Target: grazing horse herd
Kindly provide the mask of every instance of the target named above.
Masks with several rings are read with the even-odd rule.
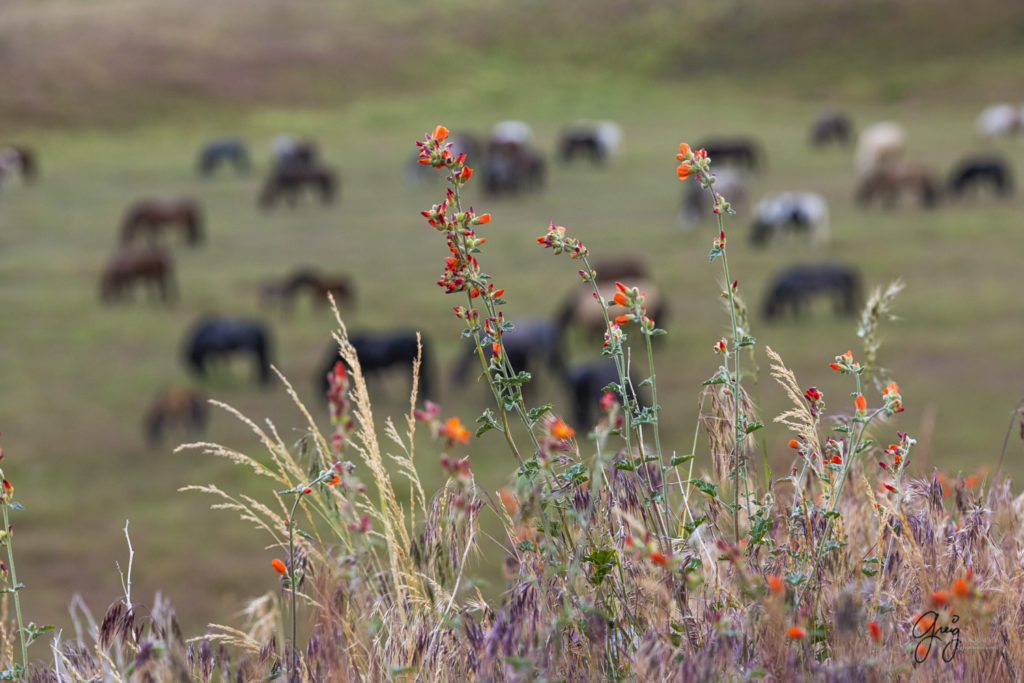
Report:
[[[974,153],[956,161],[944,182],[929,165],[906,159],[907,133],[899,123],[877,123],[856,133],[851,119],[842,112],[828,111],[812,122],[808,142],[814,148],[854,146],[854,202],[868,210],[875,203],[890,210],[907,194],[929,209],[944,200],[988,196],[1005,199],[1015,190],[1008,160],[993,152]],[[183,197],[139,200],[128,206],[121,222],[118,246],[99,274],[100,301],[110,304],[132,300],[136,288],[167,305],[179,299],[171,243],[198,247],[206,237],[203,210],[195,198]],[[567,361],[563,350],[572,334],[599,339],[608,325],[588,285],[568,293],[549,317],[523,320],[502,336],[507,359],[516,372],[543,372],[559,381],[571,399],[575,423],[586,428],[608,385],[618,380],[614,366],[606,357]],[[750,216],[750,245],[763,250],[779,243],[806,242],[809,253],[820,253],[830,241],[829,207],[822,194],[809,188],[769,194],[752,203],[748,179],[768,165],[758,141],[748,136],[716,137],[701,144],[715,163],[716,186],[740,215]],[[549,171],[529,125],[521,121],[502,121],[482,138],[462,131],[450,134],[453,153],[465,153],[482,176],[482,190],[493,197],[514,196],[543,189]],[[837,315],[854,315],[860,302],[862,286],[858,269],[849,263],[794,263],[773,276],[764,288],[763,318],[769,321],[805,316],[815,298],[828,299]],[[201,380],[237,354],[250,356],[260,384],[269,382],[273,343],[269,327],[259,320],[213,315],[198,320],[185,334],[181,349],[185,366]],[[270,168],[256,198],[256,206],[267,212],[282,202],[293,207],[308,190],[326,204],[340,197],[340,175],[323,161],[316,142],[283,134],[270,142]],[[432,344],[406,329],[351,334],[350,340],[369,379],[394,370],[406,373],[422,348],[419,394],[428,399],[437,392]],[[313,307],[323,305],[330,295],[345,311],[354,309],[356,287],[350,275],[302,266],[260,285],[260,302],[290,313],[303,291]],[[623,129],[611,121],[576,121],[562,130],[555,154],[564,166],[584,163],[601,169],[622,153]],[[158,392],[144,417],[144,433],[155,445],[173,424],[198,433],[209,421],[203,392],[178,387]],[[611,299],[618,280],[645,291],[648,313],[662,326],[667,316],[666,296],[659,291],[643,256],[626,255],[595,264],[601,297]],[[225,168],[242,177],[254,168],[244,142],[234,136],[209,140],[197,154],[196,171],[206,178]],[[35,182],[40,171],[34,152],[25,146],[0,147],[0,185]],[[983,139],[1024,132],[1024,108],[1001,104],[987,109],[977,118],[977,135]],[[706,220],[715,206],[708,193],[693,182],[684,186],[680,221],[688,225]],[[449,382],[462,388],[480,362],[475,347],[456,357]],[[316,377],[317,388],[326,393],[327,375],[339,357],[332,345]],[[406,175],[409,182],[423,178],[423,167],[413,162]]]

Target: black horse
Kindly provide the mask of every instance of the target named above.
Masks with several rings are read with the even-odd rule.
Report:
[[[619,382],[619,375],[613,360],[605,357],[578,362],[569,366],[563,376],[564,385],[572,403],[575,426],[582,431],[593,426],[592,417],[608,386]],[[632,398],[636,397],[635,392],[638,384],[634,378],[630,376],[627,388],[628,395]],[[616,400],[622,401],[620,395],[615,391]]]
[[[794,266],[779,273],[771,284],[764,305],[764,317],[770,321],[782,314],[788,306],[794,317],[800,317],[802,308],[814,297],[820,295],[832,297],[834,310],[837,315],[854,315],[861,298],[861,277],[855,268],[838,264],[823,264],[821,265],[802,265]]]
[[[528,372],[532,374],[544,366],[555,376],[561,376],[564,372],[564,360],[562,350],[562,339],[560,326],[554,320],[544,319],[528,319],[516,323],[513,329],[504,333],[502,337],[502,343],[508,360],[516,372]],[[464,386],[471,368],[480,366],[475,344],[457,361],[452,375],[453,383],[457,386]],[[485,354],[489,357],[490,353],[488,344]]]
[[[954,167],[949,178],[949,189],[952,196],[960,198],[970,191],[978,189],[984,184],[990,185],[997,196],[1005,198],[1011,196],[1013,189],[1013,177],[1008,163],[1003,157],[996,155],[982,155],[969,157],[962,160]]]
[[[409,373],[414,361],[419,354],[421,361],[419,375],[419,395],[425,398],[432,398],[432,381],[433,373],[431,356],[426,338],[422,338],[419,345],[415,331],[399,330],[381,333],[366,333],[350,335],[349,340],[355,351],[364,377],[379,376],[382,372],[396,368]],[[329,386],[327,376],[339,359],[348,366],[338,352],[337,347],[332,345],[318,374],[317,383],[322,395],[326,396]]]
[[[511,194],[540,190],[544,187],[546,169],[544,160],[536,152],[525,145],[511,142],[490,143],[483,166],[483,190],[490,195]]]
[[[240,174],[246,173],[250,168],[249,157],[244,144],[241,140],[234,138],[217,138],[206,143],[200,150],[197,161],[197,169],[201,175],[208,176],[223,164],[228,163]]]
[[[831,143],[836,143],[846,146],[852,142],[853,128],[851,121],[844,113],[832,111],[824,113],[813,123],[810,135],[811,146],[821,147]]]
[[[762,162],[762,157],[759,144],[752,139],[743,137],[735,138],[719,138],[708,140],[693,149],[704,149],[712,161],[721,164],[729,164],[745,168],[752,171],[758,168]]]
[[[237,319],[214,316],[210,316],[199,321],[188,334],[184,350],[184,356],[186,363],[191,370],[201,377],[206,377],[210,357],[221,358],[232,352],[241,351],[252,353],[255,357],[260,382],[266,384],[270,377],[270,333],[261,323],[246,319]]]

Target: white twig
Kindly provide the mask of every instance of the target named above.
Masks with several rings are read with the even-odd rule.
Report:
[[[129,550],[129,558],[127,575],[121,571],[120,564],[115,562],[121,578],[122,588],[125,595],[125,605],[129,607],[132,605],[130,593],[131,587],[131,575],[134,553],[128,532],[128,528],[129,520],[126,520],[126,524],[124,530]]]

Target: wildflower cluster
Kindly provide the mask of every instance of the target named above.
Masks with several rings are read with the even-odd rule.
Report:
[[[456,492],[453,497],[453,502],[457,508],[462,508],[473,498],[472,493],[473,487],[469,456],[457,457],[451,454],[458,444],[468,444],[470,437],[470,433],[457,416],[442,420],[439,406],[431,401],[426,401],[423,410],[415,409],[414,418],[427,424],[432,436],[442,442],[442,452],[439,458],[439,464],[455,484]]]
[[[348,396],[349,380],[347,371],[343,362],[339,359],[327,375],[328,383],[327,395],[331,422],[335,429],[331,438],[331,445],[335,454],[340,454],[348,435],[354,427],[354,422],[349,412],[350,406]]]
[[[536,238],[537,243],[547,248],[553,249],[555,254],[569,253],[570,257],[574,259],[586,256],[589,252],[583,243],[577,239],[566,235],[566,228],[550,223],[547,234]],[[586,281],[593,281],[594,272],[588,268],[587,272],[580,270],[580,276]]]
[[[614,294],[613,299],[607,302],[607,306],[620,306],[628,309],[628,313],[617,315],[614,320],[617,325],[621,325],[631,322],[636,322],[640,324],[643,331],[648,334],[653,333],[655,329],[654,321],[646,315],[646,293],[642,292],[636,287],[628,287],[620,282],[615,282],[616,291]]]

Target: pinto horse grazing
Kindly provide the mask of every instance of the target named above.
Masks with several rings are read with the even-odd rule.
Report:
[[[355,351],[364,377],[377,376],[386,371],[396,368],[409,373],[418,355],[421,361],[419,375],[419,395],[426,399],[433,397],[432,388],[433,369],[431,356],[426,338],[418,340],[416,332],[404,330],[396,330],[388,332],[350,335],[348,339]],[[317,378],[317,385],[325,397],[329,386],[328,375],[333,369],[336,362],[340,360],[348,366],[347,362],[340,356],[336,346],[331,346]]]
[[[829,213],[827,203],[822,195],[811,192],[787,192],[781,194],[765,197],[758,204],[754,211],[754,220],[751,232],[751,242],[756,246],[764,246],[770,238],[784,231],[808,233],[812,246],[819,247],[827,243],[829,236]]]
[[[527,372],[532,374],[544,366],[556,376],[561,376],[564,371],[561,331],[555,321],[547,319],[528,319],[517,322],[513,328],[502,335],[502,342],[507,359],[515,372]],[[465,384],[471,367],[479,368],[480,364],[475,342],[457,362],[452,373],[453,384],[460,387]],[[491,356],[490,345],[485,343],[486,355]]]
[[[764,305],[764,317],[770,321],[782,314],[787,307],[792,312],[793,316],[799,318],[803,307],[816,295],[831,296],[835,313],[839,315],[854,315],[861,296],[861,280],[857,270],[849,266],[833,264],[803,265],[794,266],[778,274],[771,284]]]
[[[282,195],[291,206],[295,205],[299,194],[303,187],[310,187],[318,190],[324,205],[333,202],[339,184],[334,171],[317,165],[287,163],[277,166],[264,185],[258,198],[258,205],[265,210],[272,208]]]
[[[183,231],[188,244],[195,245],[202,241],[203,236],[201,211],[197,202],[187,198],[159,200],[145,200],[137,202],[128,209],[122,222],[121,235],[121,244],[126,245],[132,242],[140,235],[145,235],[150,243],[154,245],[158,233],[168,227],[176,227]]]
[[[187,366],[198,375],[202,377],[206,376],[210,358],[220,358],[237,351],[249,352],[254,356],[260,383],[265,384],[270,380],[270,335],[267,329],[257,321],[211,316],[201,320],[189,331],[184,348],[184,356]]]
[[[206,143],[201,149],[197,161],[197,168],[201,175],[208,176],[223,164],[228,163],[240,174],[248,172],[250,165],[249,157],[243,142],[236,138],[217,138]]]
[[[693,149],[704,148],[710,159],[721,164],[732,164],[752,171],[760,167],[762,155],[758,143],[750,138],[738,137],[736,138],[720,138],[708,140]]]
[[[599,121],[595,122],[581,121],[575,123],[563,132],[559,144],[561,158],[565,162],[570,162],[579,155],[583,155],[595,165],[602,165],[619,150],[622,138],[621,127],[610,121]]]
[[[38,176],[38,166],[35,153],[27,147],[11,145],[0,148],[0,184],[8,177],[18,174],[24,183],[34,182]]]
[[[122,299],[129,295],[131,286],[138,282],[149,285],[157,291],[164,302],[168,302],[176,297],[172,260],[166,251],[154,247],[142,250],[123,249],[115,253],[104,269],[100,281],[100,296],[102,301],[108,302]]]
[[[1005,198],[1011,196],[1013,189],[1013,176],[1008,163],[1003,157],[996,155],[983,155],[970,157],[960,160],[950,174],[948,185],[951,195],[958,198],[963,196],[967,192],[977,188],[984,184],[989,184],[997,196]]]
[[[823,113],[812,125],[810,136],[810,142],[812,146],[821,147],[831,143],[838,143],[844,146],[852,143],[853,127],[849,118],[844,113],[832,111]]]
[[[895,208],[901,194],[905,192],[917,193],[922,206],[926,208],[934,208],[940,197],[940,182],[935,174],[924,165],[906,163],[880,167],[863,178],[856,192],[856,201],[863,205],[869,205],[877,196],[886,208]]]
[[[146,414],[144,421],[144,430],[148,441],[153,447],[160,443],[166,430],[175,425],[183,427],[192,435],[198,435],[204,431],[208,421],[208,406],[206,397],[194,390],[182,388],[174,388],[158,393]]]
[[[326,276],[311,268],[300,268],[280,282],[269,283],[263,287],[264,299],[276,298],[280,300],[283,307],[290,310],[294,300],[301,290],[308,290],[311,294],[311,300],[315,305],[324,306],[328,300],[328,294],[332,295],[337,303],[347,308],[355,308],[355,286],[349,275],[341,274]]]

